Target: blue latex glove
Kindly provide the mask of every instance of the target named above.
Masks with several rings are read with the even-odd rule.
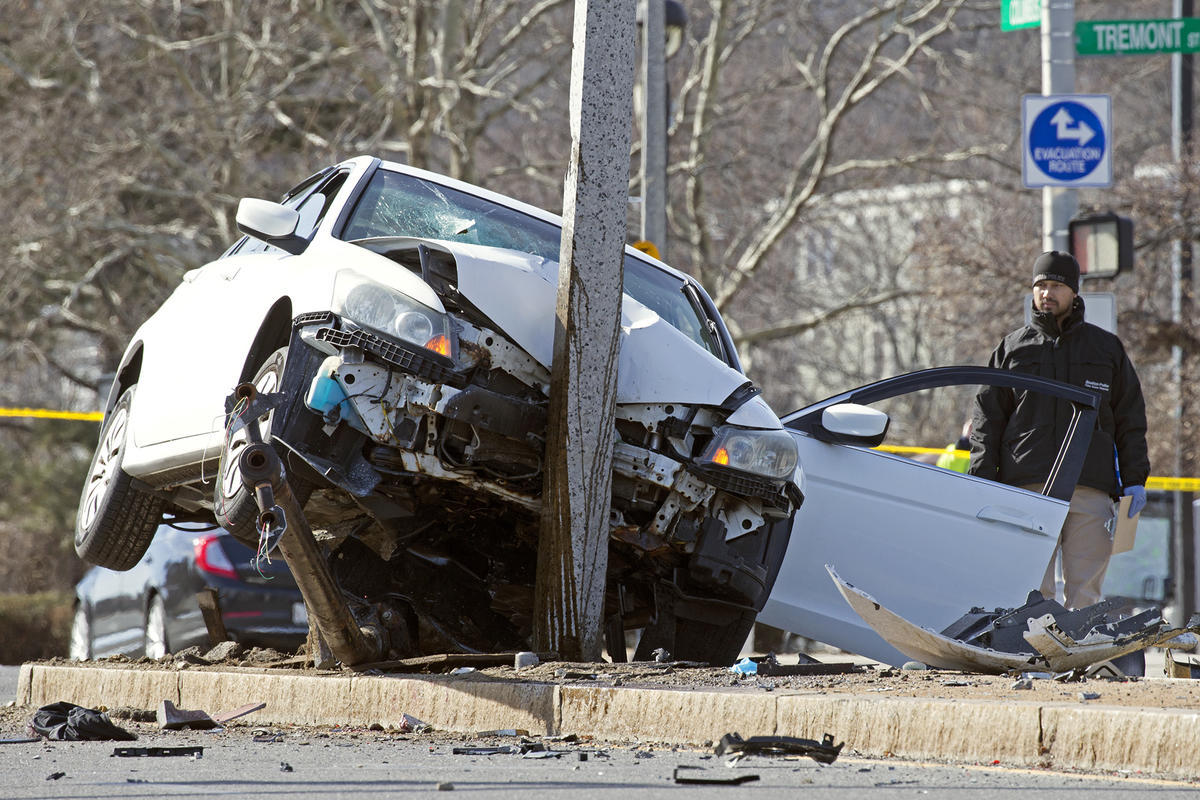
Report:
[[[1138,485],[1126,487],[1123,494],[1132,498],[1128,514],[1131,519],[1143,510],[1147,502],[1147,493],[1143,486]]]

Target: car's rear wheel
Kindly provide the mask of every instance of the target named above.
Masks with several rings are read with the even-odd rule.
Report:
[[[86,608],[81,601],[75,608],[70,635],[69,646],[69,657],[73,660],[83,661],[90,660],[92,656],[91,625]]]
[[[253,493],[244,484],[240,470],[239,457],[248,443],[245,427],[227,436],[221,462],[220,479],[215,489],[214,510],[218,523],[228,530],[235,538],[251,547],[257,547],[258,539],[257,520],[260,512]],[[279,390],[286,362],[288,347],[282,347],[271,354],[258,370],[252,382],[260,394],[271,393]],[[303,506],[313,488],[292,474],[288,474],[289,485],[298,502]],[[269,441],[273,412],[268,412],[259,419],[260,432],[264,441]],[[227,430],[233,420],[227,419]]]
[[[147,610],[144,637],[144,651],[146,656],[155,659],[161,658],[169,652],[169,645],[167,631],[165,606],[160,595],[155,595],[151,600]]]
[[[131,569],[145,553],[154,535],[165,508],[165,501],[156,495],[137,489],[122,466],[134,387],[124,392],[111,412],[105,417],[98,445],[92,459],[84,486],[76,519],[74,543],[77,554],[89,563],[119,571]]]

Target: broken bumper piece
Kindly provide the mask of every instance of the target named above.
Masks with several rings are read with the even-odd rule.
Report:
[[[1073,612],[1033,591],[1024,606],[988,612],[975,608],[939,633],[917,625],[886,609],[870,595],[843,580],[828,564],[828,571],[842,595],[860,617],[888,643],[911,658],[937,668],[997,674],[1014,670],[1045,669],[1057,673],[1095,664],[1171,640],[1182,633],[1200,631],[1200,620],[1193,618],[1184,629],[1170,629],[1156,609],[1129,617],[1110,619],[1115,605],[1106,601]]]

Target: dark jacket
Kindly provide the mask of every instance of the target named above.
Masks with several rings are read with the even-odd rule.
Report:
[[[993,352],[988,365],[1063,381],[1100,392],[1101,398],[1097,421],[1078,484],[1105,491],[1115,498],[1125,486],[1145,485],[1150,470],[1145,435],[1147,426],[1141,385],[1121,342],[1115,335],[1084,321],[1083,301],[1078,297],[1061,330],[1053,314],[1034,311],[1032,324],[1007,334]],[[975,399],[969,473],[1014,485],[1044,483],[1066,433],[1071,414],[1070,403],[1041,393],[985,386]],[[1114,442],[1119,455],[1120,485],[1114,464]]]

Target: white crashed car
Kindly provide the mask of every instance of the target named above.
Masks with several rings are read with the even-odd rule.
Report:
[[[120,363],[78,511],[75,545],[84,560],[121,571],[138,562],[162,519],[217,521],[247,543],[258,544],[257,506],[240,479],[237,458],[246,433],[226,434],[240,409],[225,401],[243,381],[288,398],[262,425],[285,460],[288,477],[346,595],[362,599],[351,610],[383,621],[389,654],[529,649],[560,237],[560,218],[469,184],[366,156],[323,169],[288,192],[281,203],[243,199],[236,220],[244,236],[218,259],[192,272],[135,334]],[[729,663],[736,657],[783,561],[793,513],[802,501],[796,442],[743,374],[726,326],[703,288],[692,279],[629,247],[625,253],[606,619],[609,651],[622,658],[624,631],[642,628],[640,655],[664,646],[677,658]]]

